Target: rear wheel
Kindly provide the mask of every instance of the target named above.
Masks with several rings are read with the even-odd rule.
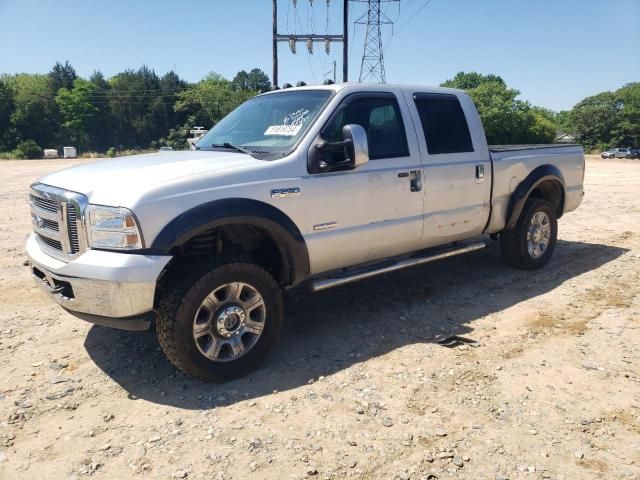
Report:
[[[548,263],[554,251],[557,239],[557,217],[554,206],[546,200],[537,198],[530,198],[526,202],[519,219],[514,228],[503,231],[500,236],[501,252],[505,261],[511,265],[523,269],[539,269]]]
[[[216,259],[184,267],[174,273],[174,279],[162,288],[157,317],[158,340],[168,359],[178,368],[188,374],[206,381],[224,380],[242,376],[257,366],[278,337],[282,326],[283,310],[280,290],[275,281],[264,269],[253,264],[231,259]]]

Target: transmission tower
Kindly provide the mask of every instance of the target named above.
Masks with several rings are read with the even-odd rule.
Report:
[[[359,78],[359,83],[371,79],[379,83],[386,83],[382,39],[382,25],[393,25],[393,23],[389,18],[382,10],[382,4],[394,2],[398,2],[401,0],[350,0],[365,2],[368,4],[368,10],[354,23],[365,25],[367,27],[363,53]]]

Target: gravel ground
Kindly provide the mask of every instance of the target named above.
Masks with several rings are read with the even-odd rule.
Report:
[[[286,326],[282,341],[259,370],[242,379],[222,384],[202,384],[176,371],[162,356],[153,332],[129,333],[93,326],[72,317],[53,304],[31,283],[22,248],[31,226],[26,197],[28,185],[41,175],[82,161],[0,161],[0,248],[0,439],[0,479],[146,478],[231,479],[253,478],[474,479],[640,479],[640,162],[590,158],[587,163],[586,196],[581,208],[561,219],[558,248],[548,268],[534,272],[515,271],[502,263],[496,243],[482,251],[320,293],[291,292],[286,295]],[[463,338],[458,344],[443,347],[436,340],[453,334]]]

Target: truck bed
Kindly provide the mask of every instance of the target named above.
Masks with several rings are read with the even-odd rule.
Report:
[[[508,208],[511,197],[519,183],[526,179],[529,174],[539,167],[546,165],[550,165],[558,169],[565,184],[566,194],[563,213],[572,211],[581,203],[583,193],[584,157],[582,146],[573,144],[539,144],[535,145],[495,145],[489,146],[489,150],[493,167],[491,217],[485,233],[499,233],[505,226],[508,219]]]

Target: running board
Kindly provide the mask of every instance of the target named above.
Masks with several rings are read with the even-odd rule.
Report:
[[[356,273],[351,275],[339,276],[332,278],[319,279],[312,282],[309,286],[313,292],[317,292],[356,281],[418,265],[427,263],[454,256],[482,249],[486,247],[485,242],[478,242],[459,248],[450,250],[424,257],[411,258],[395,262],[390,265],[388,264],[382,267]]]

